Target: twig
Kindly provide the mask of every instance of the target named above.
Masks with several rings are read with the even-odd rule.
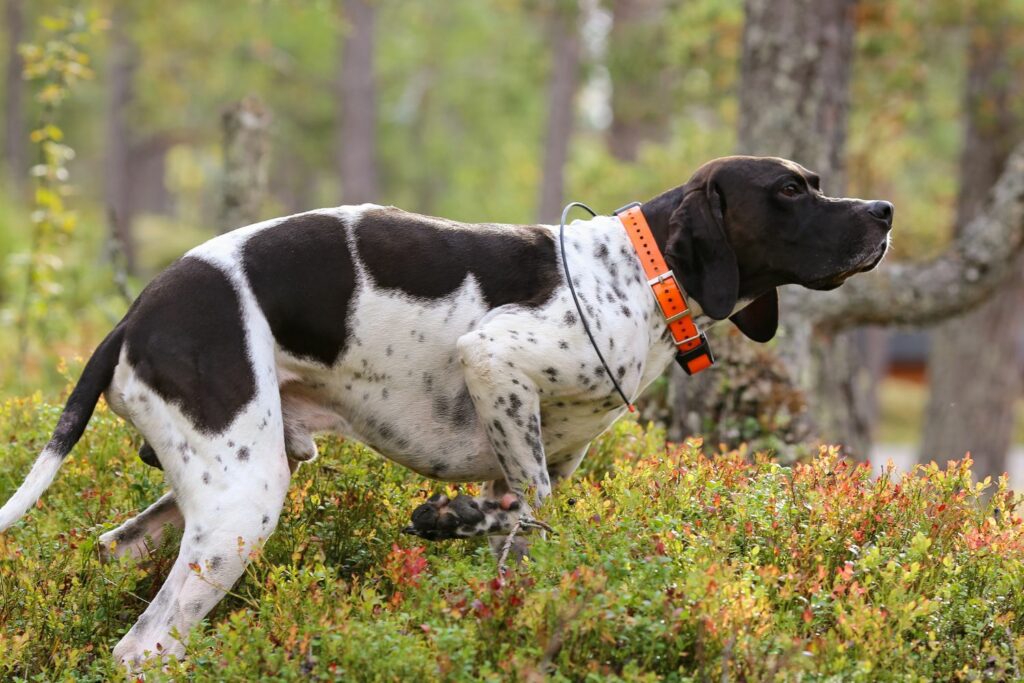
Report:
[[[129,595],[139,600],[148,605],[150,604],[150,601],[145,599],[133,592],[129,591],[124,591]],[[109,584],[119,589],[123,590],[121,586],[104,576],[99,577],[105,581]]]
[[[498,573],[499,579],[503,579],[507,572],[506,562],[516,535],[522,528],[523,519],[519,518],[515,522],[510,531],[503,544],[498,563]]]

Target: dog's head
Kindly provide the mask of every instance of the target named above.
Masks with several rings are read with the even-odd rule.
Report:
[[[848,276],[874,268],[886,253],[894,210],[890,202],[828,197],[821,193],[817,175],[794,162],[779,158],[734,156],[717,159],[702,166],[682,188],[681,199],[670,216],[666,258],[681,273],[685,292],[699,303],[705,314],[717,320],[729,317],[750,338],[764,342],[774,337],[778,316],[777,285],[796,284],[821,291],[838,287]],[[737,304],[752,302],[735,314]]]

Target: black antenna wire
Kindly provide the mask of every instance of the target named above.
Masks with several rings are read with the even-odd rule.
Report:
[[[632,402],[628,399],[604,358],[596,342],[584,315],[569,270],[567,254],[564,242],[564,229],[567,216],[572,208],[579,207],[589,212],[594,218],[598,215],[588,206],[579,202],[571,202],[564,207],[561,217],[559,232],[559,243],[564,271],[567,283],[583,327],[608,377],[612,382],[615,389],[631,413],[636,411],[635,407]]]

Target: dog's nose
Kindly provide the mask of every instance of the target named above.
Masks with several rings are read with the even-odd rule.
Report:
[[[869,202],[868,207],[868,212],[873,216],[885,222],[891,227],[894,212],[894,208],[893,204],[887,201],[881,201],[877,200]]]

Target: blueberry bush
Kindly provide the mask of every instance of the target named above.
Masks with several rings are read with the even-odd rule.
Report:
[[[321,440],[322,458],[298,471],[278,530],[229,595],[189,637],[186,660],[150,666],[144,680],[603,681],[852,681],[1021,680],[1024,674],[1024,523],[1005,481],[972,483],[969,460],[924,466],[903,477],[844,460],[834,447],[791,467],[743,449],[713,452],[697,441],[668,445],[658,429],[624,420],[600,439],[578,476],[561,486],[540,514],[557,532],[534,542],[531,557],[499,579],[489,548],[482,540],[431,544],[399,534],[413,508],[441,485],[413,475],[352,442]],[[101,404],[84,438],[39,506],[0,538],[0,678],[7,680],[124,680],[108,653],[158,588],[175,557],[175,538],[167,540],[144,562],[99,563],[95,538],[162,494],[162,474],[137,460],[139,437]],[[9,497],[46,440],[61,408],[37,395],[0,404],[0,496]]]

